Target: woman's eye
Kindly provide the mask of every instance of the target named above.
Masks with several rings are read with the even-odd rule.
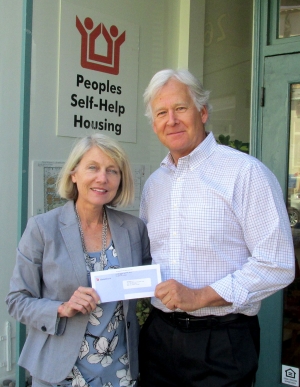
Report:
[[[87,167],[89,168],[87,169],[92,170],[96,170],[96,166],[95,165],[91,165]]]
[[[108,172],[108,173],[117,175],[118,173],[118,171],[113,169],[110,169],[106,171]]]

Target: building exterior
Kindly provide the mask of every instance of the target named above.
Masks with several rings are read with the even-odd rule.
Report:
[[[138,184],[142,185],[144,177],[158,166],[166,151],[158,141],[144,115],[142,94],[152,75],[162,68],[189,68],[211,92],[213,111],[208,128],[226,141],[239,140],[251,154],[259,158],[276,174],[286,198],[293,229],[296,258],[300,258],[297,226],[300,220],[299,172],[300,164],[300,70],[300,0],[77,0],[0,0],[0,131],[2,139],[0,143],[1,209],[0,259],[1,265],[1,296],[3,301],[8,291],[10,276],[14,265],[16,245],[29,217],[54,205],[52,195],[45,199],[45,170],[55,170],[66,157],[76,136],[63,132],[64,113],[72,106],[82,104],[82,111],[87,111],[91,96],[86,90],[79,103],[79,83],[75,88],[72,99],[64,100],[64,91],[68,86],[61,74],[76,73],[76,66],[72,67],[73,54],[82,42],[83,36],[95,27],[82,24],[81,34],[76,29],[74,17],[73,33],[68,47],[68,10],[82,16],[86,12],[107,27],[107,39],[94,49],[102,49],[104,44],[112,44],[112,53],[122,62],[124,57],[132,65],[125,67],[135,88],[130,88],[114,62],[114,70],[106,70],[103,59],[95,56],[94,64],[101,65],[101,71],[85,67],[86,74],[92,74],[90,81],[106,85],[112,95],[117,89],[102,81],[99,71],[106,74],[105,80],[117,79],[128,94],[128,99],[137,102],[122,106],[134,112],[129,118],[134,122],[133,139],[125,136],[119,138],[135,169]],[[260,366],[255,387],[271,387],[289,385],[299,386],[300,350],[298,335],[300,329],[298,278],[288,289],[265,300],[260,315],[262,332]],[[25,372],[16,366],[17,356],[25,336],[25,328],[9,318],[4,301],[0,307],[0,380],[13,379],[22,387],[25,382]],[[116,98],[111,105],[103,99],[101,107],[117,114]],[[116,124],[108,135],[117,135],[117,125],[128,126],[119,109],[120,124]],[[81,124],[89,133],[92,120],[84,117]],[[131,44],[131,54],[126,56],[122,39]],[[138,195],[136,205],[127,210],[138,216]],[[105,117],[101,122],[108,127],[110,119]],[[120,30],[108,30],[114,23]],[[71,46],[78,33],[77,45]],[[123,25],[127,35],[122,37]]]

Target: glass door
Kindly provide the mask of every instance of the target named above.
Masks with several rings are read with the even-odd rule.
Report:
[[[279,9],[279,23],[278,38],[287,38],[300,35],[300,0],[280,0]]]
[[[300,83],[296,83],[290,85],[290,130],[289,153],[288,175],[287,196],[288,209],[295,250],[296,274],[294,282],[287,288],[284,291],[283,325],[282,348],[282,362],[283,366],[282,381],[290,385],[299,386],[300,352],[300,273],[299,269],[300,257]]]
[[[262,119],[263,123],[261,153],[263,163],[271,169],[279,180],[283,192],[285,196],[295,245],[295,256],[300,259],[299,249],[300,241],[300,155],[300,54],[289,54],[265,58],[264,71],[265,97],[264,106],[262,110]],[[263,301],[261,310],[259,315],[261,327],[261,351],[259,367],[255,387],[299,386],[300,349],[300,278],[297,277],[293,283],[285,290],[277,293]]]

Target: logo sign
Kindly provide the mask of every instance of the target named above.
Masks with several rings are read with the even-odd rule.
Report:
[[[102,133],[124,142],[136,142],[137,93],[138,75],[139,27],[113,17],[103,14],[100,7],[96,10],[75,5],[64,0],[61,0],[58,97],[57,120],[57,136],[81,137],[95,133]]]
[[[76,15],[76,26],[81,35],[81,67],[110,74],[119,75],[120,51],[120,46],[125,40],[125,31],[118,37],[118,28],[114,25],[110,27],[110,32],[108,32],[104,24],[101,23],[93,29],[94,24],[92,19],[88,17],[84,20],[84,26]],[[107,46],[106,55],[97,54],[95,49],[96,41],[102,34]]]
[[[293,386],[299,386],[299,368],[291,367],[286,365],[282,365],[282,383]]]

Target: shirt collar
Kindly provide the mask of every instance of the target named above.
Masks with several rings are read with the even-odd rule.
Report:
[[[194,169],[199,165],[213,153],[217,145],[217,143],[212,132],[208,132],[207,137],[188,155],[178,159],[178,165],[183,162],[188,164],[189,169]],[[165,158],[162,161],[160,165],[168,168],[172,170],[176,169],[171,153],[169,152]]]

